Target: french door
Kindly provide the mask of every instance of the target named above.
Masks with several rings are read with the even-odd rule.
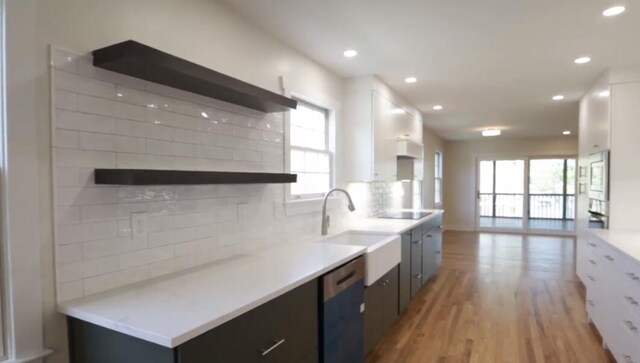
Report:
[[[479,159],[477,166],[478,174],[476,219],[477,217],[477,230],[505,231],[522,232],[522,231],[562,233],[572,233],[575,228],[575,176],[576,162],[575,158],[560,157],[535,158],[523,157],[510,159]]]

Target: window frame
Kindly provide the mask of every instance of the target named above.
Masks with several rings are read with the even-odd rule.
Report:
[[[443,156],[441,151],[437,150],[434,153],[434,205],[437,206],[441,206],[443,203]],[[436,187],[439,183],[439,189]]]
[[[286,173],[291,173],[291,150],[308,151],[327,154],[329,158],[329,188],[335,187],[336,183],[335,151],[336,149],[335,116],[336,112],[334,107],[298,94],[292,93],[288,96],[294,99],[300,104],[301,103],[311,108],[322,110],[325,114],[325,140],[326,150],[321,150],[291,145],[291,111],[286,113],[284,119],[284,168]],[[285,202],[309,201],[322,199],[326,193],[291,194],[291,184],[285,184]]]

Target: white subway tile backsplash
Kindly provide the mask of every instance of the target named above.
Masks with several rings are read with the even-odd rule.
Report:
[[[124,136],[111,135],[95,133],[82,132],[79,136],[80,138],[80,149],[89,150],[110,151],[126,153],[146,153],[146,140],[141,138],[128,137]]]
[[[53,133],[53,166],[55,173],[55,197],[57,300],[63,301],[100,292],[227,258],[318,233],[319,207],[309,208],[305,213],[290,217],[284,214],[284,190],[282,185],[109,186],[94,184],[94,168],[126,168],[227,171],[261,171],[284,172],[283,114],[266,114],[93,67],[90,56],[80,55],[52,47],[51,56],[54,108]],[[141,238],[132,238],[131,213],[146,212],[146,235]]]
[[[174,257],[173,246],[167,246],[165,247],[151,248],[127,253],[120,255],[120,267],[124,269],[148,264],[154,262],[169,259]]]
[[[191,157],[191,158],[195,157],[195,145],[191,144],[183,143],[172,142],[153,140],[149,140],[147,146],[148,153],[158,155],[174,156]]]
[[[103,133],[116,134],[116,129],[117,121],[111,118],[88,114],[87,113],[73,112],[62,109],[57,109],[55,112],[56,126],[57,129],[63,129]],[[60,93],[57,90],[56,93]]]
[[[57,231],[57,237],[60,245],[76,243],[80,242],[111,238],[115,237],[117,233],[117,226],[116,222],[110,222],[103,222],[79,224],[59,225]]]
[[[105,291],[135,283],[149,279],[151,277],[149,273],[149,266],[145,265],[129,269],[112,272],[88,278],[84,280],[84,295],[89,295]]]
[[[116,154],[111,152],[89,151],[82,150],[64,149],[58,148],[56,152],[56,158],[57,166],[62,167],[83,167],[106,168],[114,168],[116,165]]]
[[[113,83],[108,83],[103,81],[82,77],[75,74],[62,71],[55,71],[53,76],[55,80],[55,86],[57,90],[63,90],[76,93],[110,99],[114,99],[116,97],[115,86]]]
[[[57,277],[59,282],[67,282],[104,274],[119,270],[119,261],[117,257],[105,257],[103,258],[92,259],[66,264],[62,264],[58,269]]]
[[[78,103],[77,94],[69,92],[60,90],[55,92],[55,107],[60,110],[67,110],[74,111],[78,110]]]

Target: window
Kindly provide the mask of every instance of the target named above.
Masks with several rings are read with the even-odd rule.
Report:
[[[434,157],[434,205],[440,205],[442,202],[442,156],[441,152],[436,151]]]
[[[290,195],[292,199],[314,198],[321,196],[330,189],[333,181],[332,166],[332,154],[329,141],[329,114],[328,110],[299,100],[297,108],[289,113],[289,171],[298,175],[297,183],[290,184]]]

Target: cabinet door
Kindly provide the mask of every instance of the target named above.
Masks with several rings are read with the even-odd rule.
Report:
[[[396,173],[397,167],[396,144],[397,138],[393,116],[393,111],[395,107],[390,101],[373,90],[372,95],[373,112],[372,116],[373,120],[374,156],[373,160],[374,180],[387,181],[397,181]]]
[[[384,276],[384,283],[382,286],[382,293],[383,309],[381,317],[382,321],[382,336],[386,333],[397,319],[398,315],[398,267],[396,266]]]
[[[248,363],[257,362],[291,363],[303,361],[313,351],[317,351],[318,339],[318,282],[314,280],[252,310],[178,347],[177,353],[178,363],[244,362]]]
[[[422,267],[423,267],[422,260],[423,255],[422,244],[422,227],[417,227],[412,230],[411,235],[412,236],[411,243],[411,297],[415,296],[415,295],[419,290],[422,285],[422,278],[423,274]]]
[[[585,96],[586,100],[586,127],[587,127],[585,151],[592,153],[608,149],[610,148],[611,112],[611,93],[610,86],[606,85],[602,86],[593,90]]]
[[[425,231],[423,238],[423,284],[436,273],[439,268],[441,263],[442,245],[442,226],[436,225]]]
[[[402,241],[401,262],[399,266],[399,291],[398,295],[399,301],[399,312],[403,312],[411,300],[411,233],[407,232],[402,235]]]
[[[382,301],[382,288],[381,283],[384,278],[384,276],[365,289],[365,303],[364,326],[364,340],[365,354],[372,350],[382,334],[382,328],[380,318],[382,314],[384,304]]]
[[[576,272],[581,281],[586,285],[587,271],[589,262],[587,240],[585,237],[578,237],[576,240]]]

